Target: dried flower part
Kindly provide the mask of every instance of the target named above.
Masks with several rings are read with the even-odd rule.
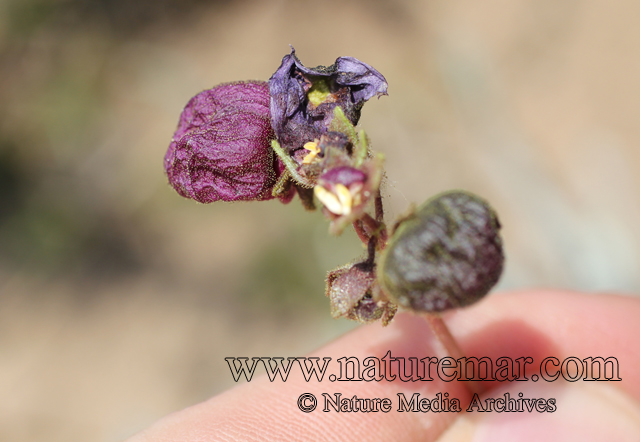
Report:
[[[373,287],[376,283],[375,268],[366,262],[351,264],[328,273],[326,294],[330,299],[332,316],[336,319],[342,317],[362,323],[368,323],[381,320],[385,326],[392,320],[397,310],[397,306],[391,302],[374,300],[371,294]]]
[[[308,142],[318,139],[328,130],[336,107],[341,107],[344,113],[353,125],[357,124],[363,104],[372,97],[387,94],[387,82],[379,72],[370,66],[352,57],[339,57],[332,66],[326,67],[306,68],[297,58],[293,47],[291,53],[283,58],[281,65],[269,80],[271,96],[271,110],[273,127],[279,143],[289,153],[302,147]]]
[[[436,312],[468,305],[481,299],[497,283],[502,271],[504,258],[499,230],[500,226],[496,214],[486,202],[473,194],[461,191],[451,191],[436,196],[418,209],[415,214],[401,222],[380,258],[379,267],[379,280],[385,292],[391,300],[408,309],[425,312]]]
[[[272,191],[277,179],[284,172],[284,167],[274,155],[269,142],[275,138],[271,125],[269,88],[267,82],[237,82],[224,84],[202,92],[191,99],[181,114],[178,126],[165,157],[165,169],[170,183],[180,195],[205,203],[216,201],[240,201],[273,199]]]
[[[387,326],[394,318],[398,308],[397,305],[387,301],[376,301],[368,295],[360,301],[360,302],[350,315],[346,317],[347,319],[366,324],[380,320],[383,326]]]

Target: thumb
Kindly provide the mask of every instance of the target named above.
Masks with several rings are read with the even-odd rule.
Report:
[[[443,435],[439,441],[444,442],[463,442],[467,441],[482,442],[561,440],[600,441],[606,440],[625,441],[637,441],[640,436],[640,407],[623,392],[607,383],[594,382],[566,383],[561,382],[534,384],[529,382],[525,385],[493,390],[478,401],[485,410],[492,404],[494,409],[483,412],[477,406],[473,412],[462,415]],[[496,412],[494,400],[505,400],[500,405],[506,402],[505,411]],[[548,404],[553,399],[554,407],[543,406],[536,408],[535,403],[537,399],[541,399]]]

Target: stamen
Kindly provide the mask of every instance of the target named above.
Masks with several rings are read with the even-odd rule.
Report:
[[[306,144],[302,147],[305,149],[311,152],[305,156],[302,162],[304,164],[310,164],[316,157],[320,151],[318,147],[318,140],[313,141],[305,143]]]
[[[327,209],[331,212],[337,215],[343,215],[343,206],[336,195],[335,195],[323,187],[319,185],[314,187],[314,194]]]
[[[359,206],[362,202],[362,194],[363,184],[361,183],[354,183],[350,188],[350,192],[353,198],[352,207]]]
[[[348,188],[342,184],[338,183],[335,185],[335,189],[337,197],[340,202],[342,206],[342,214],[347,215],[351,213],[351,210],[353,201],[352,196]]]

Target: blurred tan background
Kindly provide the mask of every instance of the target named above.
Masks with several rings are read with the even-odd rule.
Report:
[[[191,96],[220,82],[247,79],[268,79],[292,44],[305,65],[331,64],[339,56],[354,56],[377,68],[389,81],[389,96],[366,104],[360,124],[387,158],[386,203],[390,218],[446,188],[465,188],[490,199],[502,218],[508,263],[499,288],[547,287],[639,293],[640,289],[640,26],[640,2],[627,0],[610,3],[593,0],[442,0],[358,1],[0,0],[0,441],[118,441],[147,426],[161,416],[216,394],[233,384],[224,356],[300,356],[351,328],[351,323],[330,320],[323,279],[327,271],[363,253],[352,231],[337,239],[327,237],[327,224],[318,213],[305,213],[297,201],[285,207],[276,202],[202,205],[180,198],[166,183],[161,162],[182,108]]]

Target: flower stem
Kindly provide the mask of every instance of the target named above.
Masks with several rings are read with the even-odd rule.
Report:
[[[427,321],[433,333],[443,346],[448,355],[457,361],[458,361],[465,356],[446,324],[442,319],[440,315],[431,313],[426,313],[422,315]],[[476,393],[480,395],[486,390],[480,381],[465,381],[465,385],[472,394]]]
[[[368,244],[370,237],[365,231],[364,228],[362,221],[358,219],[358,220],[354,221],[353,224],[354,229],[359,238],[363,244]]]

